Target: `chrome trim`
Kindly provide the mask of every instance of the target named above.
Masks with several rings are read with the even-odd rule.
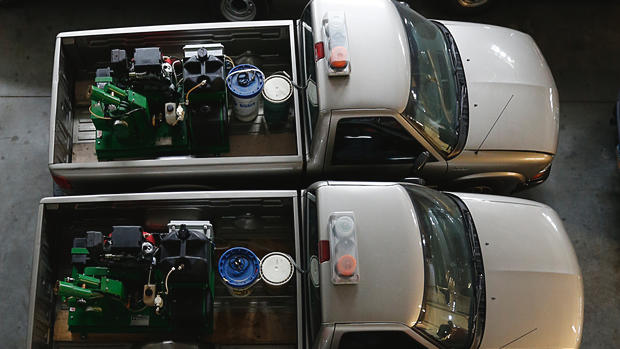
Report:
[[[235,22],[194,23],[190,24],[157,25],[149,26],[127,27],[104,29],[100,29],[76,31],[64,32],[58,34],[57,38],[64,38],[84,36],[88,36],[137,33],[174,31],[208,29],[237,28],[258,27],[283,26],[292,26],[293,20],[271,20],[269,21],[257,21]]]
[[[39,261],[42,229],[44,206],[44,204],[40,203],[37,216],[38,221],[35,233],[34,240],[31,276],[30,295],[28,310],[28,322],[26,344],[26,348],[32,348],[33,346],[34,327],[35,315],[36,297],[39,272]]]
[[[52,82],[50,114],[50,133],[48,155],[48,164],[50,165],[54,163],[54,153],[55,137],[56,115],[58,94],[59,74],[60,56],[61,40],[60,33],[56,39],[55,45],[54,58],[52,77]]]
[[[258,190],[254,191],[204,191],[172,192],[141,193],[121,194],[108,194],[86,195],[70,196],[48,197],[44,198],[40,201],[40,205],[71,203],[85,203],[123,201],[139,201],[162,200],[184,200],[207,199],[240,198],[260,198],[289,197],[293,198],[297,197],[297,191],[291,190],[275,190],[263,191]]]
[[[297,346],[299,349],[303,348],[304,339],[303,336],[303,316],[302,279],[298,272],[295,278],[296,282],[297,300]],[[300,220],[299,211],[300,209],[299,204],[300,196],[298,192],[295,192],[295,196],[293,203],[294,214],[293,218],[295,233],[295,258],[297,265],[301,264],[301,258],[300,235],[301,233],[299,228],[303,221]]]

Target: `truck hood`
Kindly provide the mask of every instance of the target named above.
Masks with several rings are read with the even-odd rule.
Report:
[[[496,26],[469,23],[442,21],[454,37],[463,62],[469,97],[469,130],[465,149],[534,151],[555,154],[557,147],[559,120],[559,105],[558,94],[553,77],[541,52],[531,37],[521,32]]]
[[[480,240],[486,283],[486,305],[485,328],[480,348],[578,348],[581,340],[583,315],[583,296],[582,277],[574,250],[560,219],[554,210],[545,205],[526,200],[488,195],[458,194],[470,210]]]

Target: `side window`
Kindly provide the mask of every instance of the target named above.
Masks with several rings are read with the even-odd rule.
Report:
[[[426,348],[411,337],[405,333],[400,331],[362,331],[360,332],[347,332],[342,335],[339,345],[339,349],[376,349],[380,348],[403,349],[424,349]]]
[[[303,36],[304,66],[304,85],[306,86],[305,91],[305,108],[308,115],[311,130],[313,131],[317,122],[319,112],[317,87],[316,80],[316,71],[314,51],[314,40],[312,31],[311,10],[309,5],[303,14],[301,23]]]
[[[361,118],[345,118],[338,121],[332,160],[333,165],[393,164],[404,164],[411,163],[419,154],[425,150],[419,142],[401,125],[392,117],[365,117]]]

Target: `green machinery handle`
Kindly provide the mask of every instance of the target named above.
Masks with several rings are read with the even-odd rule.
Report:
[[[82,274],[78,274],[77,281],[78,284],[85,284],[91,288],[96,288],[100,287],[101,282],[98,278]]]
[[[118,97],[114,96],[95,86],[91,86],[91,100],[104,103],[107,104],[112,104],[120,107],[121,101],[122,100]]]
[[[66,297],[74,297],[86,299],[97,298],[98,296],[89,289],[80,287],[68,282],[60,281],[58,283],[58,295]]]
[[[128,92],[120,88],[115,85],[109,83],[105,85],[104,90],[109,93],[111,92],[115,94],[119,95],[123,97],[127,97],[128,96]]]

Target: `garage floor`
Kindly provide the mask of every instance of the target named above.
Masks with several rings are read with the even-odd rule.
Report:
[[[620,33],[617,29],[617,20],[620,16],[620,5],[616,2],[561,2],[549,0],[502,0],[489,12],[471,17],[460,17],[446,12],[431,0],[415,0],[413,7],[428,17],[481,22],[511,27],[528,33],[536,39],[552,70],[559,89],[561,102],[561,121],[559,150],[548,182],[517,196],[547,203],[557,210],[562,219],[575,247],[583,273],[585,293],[585,322],[582,348],[618,348],[620,323],[620,187],[620,176],[616,167],[614,126],[610,124],[611,113],[620,84]],[[86,8],[84,3],[55,2],[52,9],[48,1],[31,1],[24,5],[0,10],[0,165],[0,220],[5,226],[0,232],[0,337],[4,348],[25,347],[33,239],[39,198],[51,195],[52,186],[47,167],[49,124],[50,87],[54,37],[60,31],[126,26],[212,21],[207,1],[184,1],[176,13],[153,2],[140,0],[121,3],[91,2],[96,8]],[[302,2],[276,0],[275,18],[296,18],[301,11]]]

